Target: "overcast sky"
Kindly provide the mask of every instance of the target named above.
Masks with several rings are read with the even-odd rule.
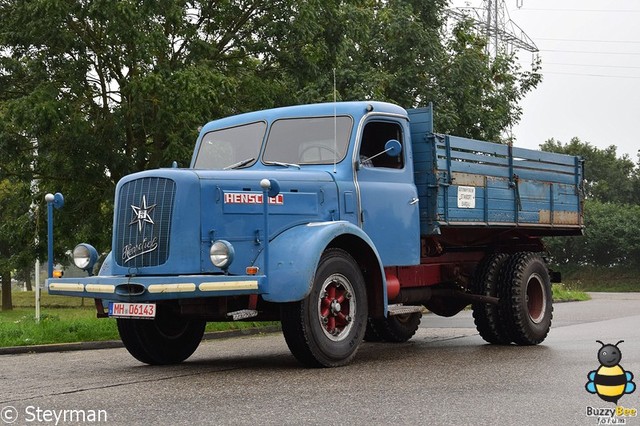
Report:
[[[504,0],[511,19],[537,44],[542,62],[543,82],[520,103],[525,112],[519,125],[513,129],[517,146],[537,149],[541,143],[552,137],[565,143],[575,136],[600,148],[616,145],[619,157],[626,152],[635,162],[640,148],[640,0]],[[482,6],[482,0],[452,0],[454,6]],[[518,54],[524,67],[531,63],[531,54],[521,50]]]

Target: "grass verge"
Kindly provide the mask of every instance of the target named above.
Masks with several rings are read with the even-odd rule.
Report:
[[[84,299],[60,296],[52,296],[46,293],[41,293],[41,319],[39,323],[35,321],[35,296],[33,292],[15,292],[12,294],[14,310],[0,312],[0,347],[63,343],[70,343],[90,341],[119,340],[117,328],[115,319],[106,318],[98,319],[93,304],[93,299]],[[212,322],[207,324],[206,331],[210,332],[243,329],[274,325],[274,322],[260,322],[238,321],[236,322]]]
[[[35,313],[33,309],[23,308],[17,308],[13,310],[0,313],[0,347],[75,342],[119,339],[115,321],[107,319],[97,319],[93,309],[79,308],[46,308],[41,311],[41,319],[38,324],[35,320]]]
[[[579,267],[573,267],[561,268],[563,277],[563,282],[572,288],[583,291],[596,292],[640,292],[640,271],[634,268],[623,267],[597,268],[589,266],[583,266]]]
[[[582,301],[589,300],[591,299],[589,295],[586,292],[571,288],[563,284],[552,284],[552,297],[554,302]]]

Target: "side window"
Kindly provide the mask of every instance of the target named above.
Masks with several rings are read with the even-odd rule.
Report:
[[[397,123],[383,122],[370,122],[365,125],[362,137],[360,151],[359,155],[362,166],[367,167],[377,167],[403,169],[404,165],[404,150],[399,156],[395,157],[390,156],[385,153],[381,155],[375,156],[385,150],[385,144],[391,139],[397,139],[403,146],[402,133],[401,127]]]

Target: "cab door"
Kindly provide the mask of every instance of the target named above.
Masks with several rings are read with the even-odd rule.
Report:
[[[413,178],[413,167],[409,142],[408,126],[394,118],[369,118],[363,127],[356,164],[356,178],[360,211],[359,220],[360,225],[373,241],[385,266],[417,265],[420,260],[420,236],[418,194]],[[385,150],[385,144],[392,139],[398,140],[403,148],[398,156],[390,156],[385,153],[378,155]]]

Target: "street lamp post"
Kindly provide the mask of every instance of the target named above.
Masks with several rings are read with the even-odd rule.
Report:
[[[53,208],[59,209],[63,207],[64,203],[64,196],[60,193],[53,194],[49,193],[45,195],[45,200],[47,204],[48,228],[48,278],[53,278],[53,272],[54,262],[53,257]],[[40,270],[39,259],[36,264],[36,291],[35,295],[36,303],[36,310],[35,317],[37,323],[40,319]]]

